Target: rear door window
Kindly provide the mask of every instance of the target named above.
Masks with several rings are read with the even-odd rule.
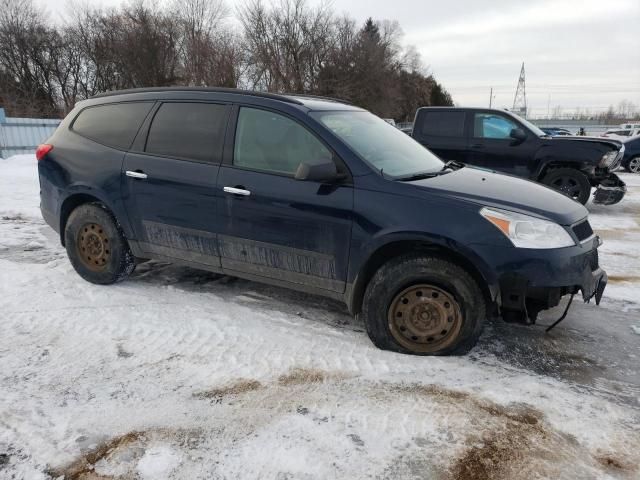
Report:
[[[147,139],[145,151],[151,154],[204,162],[220,163],[228,112],[228,106],[220,104],[198,103],[172,103],[163,103],[154,116]]]
[[[87,108],[81,111],[72,124],[72,130],[83,136],[102,144],[126,151],[131,145],[142,122],[153,106],[153,102],[131,102],[127,103],[108,104]]]
[[[464,137],[465,112],[445,111],[440,112],[436,111],[428,111],[422,114],[422,125],[421,132],[423,136],[454,137]]]

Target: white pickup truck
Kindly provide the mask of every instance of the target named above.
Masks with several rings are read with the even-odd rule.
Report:
[[[640,125],[636,124],[626,124],[621,126],[621,128],[616,129],[610,129],[605,132],[602,137],[612,138],[620,140],[624,140],[640,135]],[[627,128],[622,128],[623,127],[629,127]]]

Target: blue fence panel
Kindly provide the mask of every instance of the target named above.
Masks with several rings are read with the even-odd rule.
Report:
[[[46,140],[53,133],[60,123],[61,119],[37,119],[5,117],[4,110],[0,107],[0,158],[7,158],[13,155],[33,153],[38,145]]]

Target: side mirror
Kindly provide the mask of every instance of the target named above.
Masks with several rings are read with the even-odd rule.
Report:
[[[520,142],[524,141],[527,137],[527,135],[525,131],[521,128],[514,128],[516,129],[512,129],[510,133],[510,137]]]
[[[303,180],[329,183],[338,180],[338,174],[336,166],[332,160],[323,159],[315,162],[303,162],[298,167],[294,178],[298,180]]]

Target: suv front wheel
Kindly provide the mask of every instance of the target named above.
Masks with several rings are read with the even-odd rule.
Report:
[[[625,166],[625,169],[630,172],[635,173],[640,173],[640,156],[634,156],[629,160]]]
[[[466,353],[474,346],[481,332],[486,315],[485,301],[481,289],[471,275],[458,265],[437,257],[417,255],[409,255],[396,258],[383,265],[374,275],[365,292],[361,314],[370,338],[376,346],[382,349],[419,355],[453,355]]]
[[[99,204],[94,203],[80,205],[69,216],[65,229],[65,245],[68,256],[74,268],[83,279],[96,284],[111,284],[124,279],[132,273],[135,267],[135,259],[123,234],[113,215]]]
[[[551,171],[542,179],[542,183],[546,184],[552,188],[584,205],[588,202],[591,191],[591,185],[587,176],[583,173],[577,170],[570,168],[559,168]]]

